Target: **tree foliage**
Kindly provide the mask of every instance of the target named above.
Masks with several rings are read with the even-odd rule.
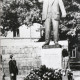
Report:
[[[78,17],[77,13],[80,13],[80,1],[78,0],[63,0],[64,2],[65,7],[67,14],[66,18],[65,19],[61,19],[60,24],[60,32],[61,34],[65,34],[66,38],[68,36],[72,36],[72,37],[76,36],[77,24],[77,15]]]
[[[3,13],[2,18],[1,22],[2,20],[2,26],[5,28],[3,29],[8,28],[6,29],[11,30],[13,31],[17,29],[20,25],[25,24],[29,26],[33,24],[32,23],[36,22],[41,23],[42,21],[41,22],[42,10],[42,3],[39,3],[38,0],[25,0],[25,2],[23,3],[19,1],[18,2],[14,1],[6,2],[3,6]],[[60,33],[62,34],[66,33],[65,34],[69,33],[67,34],[72,35],[72,32],[74,35],[74,31],[76,26],[76,18],[75,14],[78,12],[80,12],[80,1],[78,0],[63,0],[64,2],[65,7],[67,12],[67,15],[65,19],[62,18],[60,21],[60,28],[59,26],[60,30]]]
[[[3,14],[1,18],[2,18],[1,22],[2,21],[1,23],[5,30],[6,27],[8,30],[12,30],[12,31],[16,30],[19,26],[23,24],[27,24],[29,26],[34,22],[41,22],[41,12],[42,8],[41,10],[41,4],[36,0],[25,0],[25,2],[23,3],[19,1],[18,2],[14,1],[12,1],[4,3],[3,8]]]

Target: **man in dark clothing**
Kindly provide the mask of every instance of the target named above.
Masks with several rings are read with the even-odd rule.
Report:
[[[16,75],[18,75],[18,69],[16,64],[16,60],[13,60],[13,55],[10,55],[10,59],[11,59],[9,62],[9,68],[10,76],[11,80],[16,80]]]

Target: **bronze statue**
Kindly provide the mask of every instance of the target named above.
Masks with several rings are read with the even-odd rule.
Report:
[[[60,15],[63,17],[66,17],[66,13],[63,2],[62,0],[39,0],[39,2],[43,2],[43,13],[42,13],[42,20],[44,22],[44,26],[45,26],[45,44],[43,45],[43,48],[44,46],[49,45],[50,42],[50,32],[51,30],[50,30],[51,28],[50,28],[51,27],[50,25],[51,25],[51,21],[53,26],[53,35],[54,35],[54,42],[56,47],[59,47],[60,45],[58,44],[58,35],[60,34],[58,33],[59,21],[60,21]],[[60,10],[61,10],[61,14],[60,14]],[[61,14],[62,14],[62,15]]]

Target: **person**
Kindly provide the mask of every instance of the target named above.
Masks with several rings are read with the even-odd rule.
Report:
[[[67,70],[69,67],[69,57],[67,49],[63,49],[62,52],[62,65],[63,69],[65,72],[66,75]]]
[[[43,46],[49,45],[50,41],[50,37],[51,27],[51,23],[52,21],[53,28],[54,42],[56,47],[60,47],[60,45],[58,43],[58,34],[59,36],[58,30],[59,24],[61,14],[62,15],[63,18],[66,17],[66,13],[63,2],[62,0],[39,0],[39,2],[43,2],[43,6],[42,17],[42,23],[44,23],[45,31],[45,44],[41,47],[45,47]],[[61,13],[60,15],[60,10],[61,12]]]
[[[9,62],[9,68],[10,76],[11,80],[16,80],[16,76],[18,75],[18,69],[16,64],[16,60],[13,59],[13,55],[10,55],[10,59],[11,59]]]

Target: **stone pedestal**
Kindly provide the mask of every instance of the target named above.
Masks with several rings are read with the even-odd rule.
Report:
[[[57,69],[61,69],[62,67],[62,48],[53,48],[49,49],[42,49],[41,54],[42,65],[45,65],[49,68]]]

